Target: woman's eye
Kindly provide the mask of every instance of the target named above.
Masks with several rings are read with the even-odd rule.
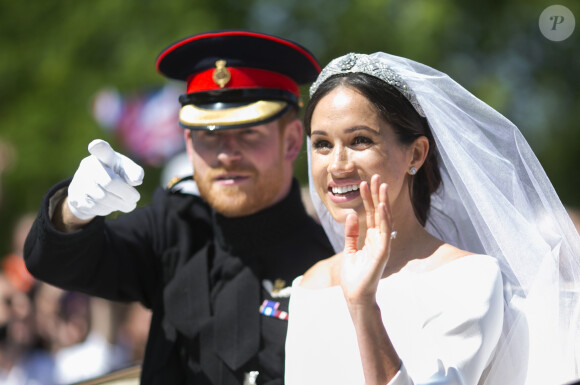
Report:
[[[316,149],[321,149],[330,148],[331,146],[330,142],[326,140],[317,140],[313,142],[313,147]]]
[[[364,144],[366,145],[374,143],[372,142],[374,141],[370,138],[363,136],[357,136],[352,140],[353,145],[357,145]]]

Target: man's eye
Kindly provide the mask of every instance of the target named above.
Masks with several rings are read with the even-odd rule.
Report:
[[[214,131],[209,130],[205,130],[201,132],[200,135],[203,138],[214,138],[218,136],[218,133]]]

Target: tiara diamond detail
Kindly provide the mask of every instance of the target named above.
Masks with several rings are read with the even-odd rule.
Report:
[[[347,71],[351,69],[356,65],[357,59],[355,54],[351,53],[349,53],[342,58],[339,63],[339,66],[342,71]]]

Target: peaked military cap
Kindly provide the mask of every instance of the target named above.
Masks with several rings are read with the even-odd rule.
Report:
[[[192,129],[210,129],[238,128],[266,123],[277,119],[290,109],[300,105],[300,94],[299,85],[314,82],[321,68],[317,60],[306,48],[292,41],[267,34],[242,30],[226,30],[198,34],[175,43],[164,50],[157,59],[156,64],[157,70],[168,78],[186,81],[186,93],[180,97],[181,108],[179,116],[180,126]]]

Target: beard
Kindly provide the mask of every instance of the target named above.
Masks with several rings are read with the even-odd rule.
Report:
[[[211,169],[203,175],[199,175],[199,173],[194,173],[194,179],[198,187],[200,194],[212,208],[222,215],[228,217],[240,217],[250,215],[262,210],[274,204],[283,186],[284,178],[284,173],[282,160],[280,160],[267,169],[261,172],[252,167],[220,168],[215,168]],[[215,182],[215,178],[219,175],[228,172],[241,172],[250,177],[249,180],[240,185],[227,186]]]

